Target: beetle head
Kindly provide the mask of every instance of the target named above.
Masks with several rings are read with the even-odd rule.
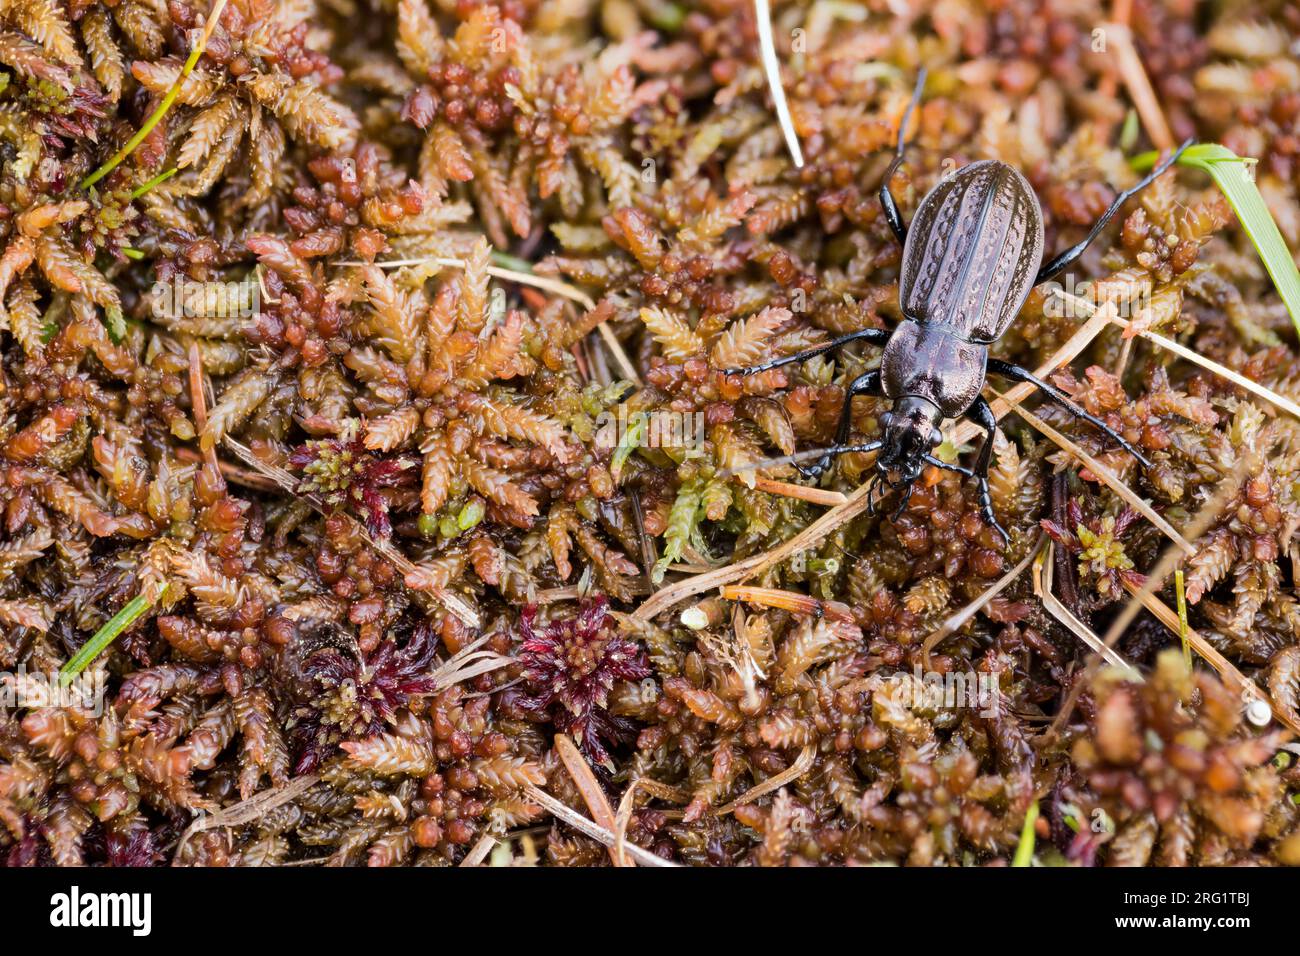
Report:
[[[893,409],[882,417],[884,429],[883,444],[876,463],[877,470],[884,481],[892,487],[910,484],[918,478],[925,464],[924,459],[943,439],[938,425],[942,418],[942,411],[932,401],[916,396],[904,396],[897,401]]]

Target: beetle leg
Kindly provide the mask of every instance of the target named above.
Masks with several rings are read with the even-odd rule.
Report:
[[[988,483],[988,472],[991,461],[994,436],[997,426],[997,420],[989,404],[982,396],[978,396],[965,415],[986,432],[986,436],[975,464],[973,471],[977,480],[980,512],[983,520],[1002,537],[1004,545],[1009,543],[1009,535],[998,523],[994,514]]]
[[[805,477],[816,478],[829,469],[834,458],[856,448],[846,445],[852,426],[852,401],[856,395],[883,395],[881,372],[877,369],[862,374],[853,380],[846,392],[837,429],[834,447],[828,448],[825,455],[810,467],[798,469]]]
[[[874,516],[876,512],[877,493],[879,485],[879,479],[873,475],[868,486],[867,493],[867,510],[869,515]]]
[[[888,168],[883,179],[879,194],[879,198],[887,223],[901,244],[905,243],[907,230],[896,201],[890,189],[890,183],[895,172],[903,160],[905,151],[905,134],[910,118],[921,98],[926,78],[926,72],[923,67],[919,72],[911,100],[900,122],[897,138],[895,157]]]
[[[922,457],[926,463],[935,467],[960,474],[966,477],[975,477],[976,472],[958,465],[946,462],[933,456],[928,454]]]
[[[1177,150],[1154,167],[1149,174],[1132,187],[1120,193],[1093,226],[1085,239],[1063,251],[1041,267],[1034,285],[1043,283],[1062,272],[1076,261],[1126,202],[1149,185],[1175,163],[1184,151],[1195,142],[1189,138],[1180,145]]]
[[[801,362],[828,352],[855,341],[864,340],[873,345],[882,347],[889,341],[892,331],[872,328],[859,330],[839,337],[821,345],[792,355],[786,356],[753,366],[726,370],[727,374],[747,375],[762,372],[789,364]]]
[[[1104,422],[1090,414],[1074,402],[1056,387],[1039,378],[1027,369],[1001,360],[990,358],[987,367],[989,372],[1017,381],[1032,384],[1069,413],[1088,422],[1106,434],[1127,451],[1146,468],[1151,468],[1151,463],[1143,455],[1118,433]]]
[[[913,484],[909,482],[906,486],[900,501],[891,518],[892,521],[897,521],[902,514],[908,503],[912,494]]]

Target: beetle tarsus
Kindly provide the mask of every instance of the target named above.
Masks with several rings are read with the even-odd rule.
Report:
[[[833,455],[827,454],[810,466],[795,465],[796,470],[806,479],[816,480],[830,468],[833,461]]]
[[[1009,543],[1010,539],[1007,533],[997,521],[993,511],[988,479],[988,473],[991,463],[994,437],[997,427],[997,419],[987,400],[980,395],[967,411],[966,416],[985,431],[985,438],[971,475],[977,479],[978,502],[982,520],[1002,537],[1004,546]]]
[[[986,475],[977,475],[978,495],[978,501],[982,520],[1002,538],[1004,547],[1010,543],[1010,538],[1008,534],[999,524],[994,514],[988,480]]]

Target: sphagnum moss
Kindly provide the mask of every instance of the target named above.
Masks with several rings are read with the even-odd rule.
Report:
[[[930,75],[895,189],[905,213],[952,166],[997,157],[1022,169],[1042,199],[1049,247],[1072,243],[1132,176],[1123,84],[1088,42],[1109,9],[960,0],[915,19],[869,9],[861,20],[833,20],[819,4],[773,3],[777,59],[805,164],[795,170],[767,93],[752,3],[687,4],[673,17],[636,5],[404,0],[371,8],[229,0],[189,76],[181,72],[212,9],[193,1],[107,5],[0,3],[0,666],[8,672],[106,674],[105,706],[19,706],[0,715],[0,854],[9,864],[445,864],[484,857],[485,837],[503,840],[491,861],[605,865],[611,852],[535,802],[538,787],[577,813],[592,812],[591,774],[613,805],[638,780],[620,823],[626,842],[679,864],[1004,863],[1027,856],[1079,864],[1297,863],[1296,764],[1274,758],[1283,738],[1200,660],[1188,672],[1178,634],[1142,612],[1115,647],[1144,680],[1085,665],[1088,650],[1041,605],[1026,571],[933,647],[926,639],[1032,553],[1043,526],[1055,543],[1055,587],[1082,625],[1101,633],[1164,550],[1164,537],[1070,456],[1008,416],[996,441],[990,491],[1008,547],[980,520],[973,488],[951,473],[925,473],[904,511],[856,515],[744,585],[647,618],[631,613],[656,582],[760,556],[812,525],[828,506],[774,493],[798,474],[760,463],[830,442],[847,383],[878,360],[869,348],[741,379],[723,370],[897,320],[899,250],[874,198],[918,67]],[[1300,424],[1211,372],[1163,352],[1135,332],[1156,331],[1290,399],[1300,395],[1295,334],[1223,200],[1206,182],[1169,174],[1128,207],[1061,297],[1035,293],[995,354],[1031,367],[1053,356],[1085,319],[1059,307],[1074,295],[1099,308],[1143,290],[1128,331],[1104,329],[1054,381],[1153,460],[1144,473],[1089,431],[1045,409],[1041,415],[1180,529],[1249,461],[1263,461],[1226,496],[1183,565],[1187,624],[1296,722],[1300,626],[1292,576],[1300,509]],[[1294,10],[1258,1],[1197,21],[1184,6],[1134,0],[1129,25],[1170,131],[1259,158],[1257,183],[1293,248],[1300,219]],[[851,495],[871,461],[847,455],[824,488]],[[886,403],[866,397],[854,404],[854,434],[874,438]],[[569,285],[519,284],[492,263]],[[186,831],[199,810],[227,823]],[[783,38],[805,27],[801,55]]]

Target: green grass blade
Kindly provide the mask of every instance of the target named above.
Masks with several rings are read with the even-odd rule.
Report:
[[[154,177],[133,191],[130,195],[130,200],[135,200],[140,198],[158,185],[167,180],[179,172],[179,167],[174,167]]]
[[[1034,852],[1036,839],[1035,826],[1039,816],[1039,805],[1037,800],[1028,808],[1017,847],[1012,863],[1012,867],[1030,867]]]
[[[491,254],[491,260],[500,267],[528,274],[533,274],[533,264],[526,260],[506,253],[494,250]]]
[[[88,189],[115,169],[122,162],[131,155],[169,111],[177,97],[184,82],[189,76],[203,51],[201,47],[196,46],[187,60],[177,80],[167,91],[159,105],[140,128],[114,156],[82,181],[81,189]]]
[[[1265,267],[1300,334],[1300,271],[1260,193],[1250,168],[1257,160],[1237,156],[1233,151],[1215,142],[1190,146],[1179,159],[1179,165],[1201,169],[1209,174],[1224,194],[1247,234],[1255,246]],[[1133,158],[1131,165],[1139,171],[1151,168],[1157,159],[1156,153],[1146,153]]]
[[[59,685],[65,688],[124,631],[152,606],[152,600],[142,594],[129,601],[122,609],[100,628],[60,670]]]
[[[215,0],[201,35],[188,56],[177,79],[166,92],[159,105],[141,127],[113,157],[83,180],[79,188],[88,189],[115,169],[123,161],[130,156],[169,111],[177,98],[184,83],[197,65],[225,7],[227,0]]]

